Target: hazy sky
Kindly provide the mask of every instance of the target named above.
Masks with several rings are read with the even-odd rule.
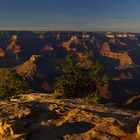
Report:
[[[114,31],[125,31],[140,32],[140,0],[0,0],[0,30],[3,29],[10,30],[8,29],[17,30],[75,30],[100,31],[107,31],[105,30]]]

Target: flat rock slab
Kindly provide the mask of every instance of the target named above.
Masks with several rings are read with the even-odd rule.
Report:
[[[121,140],[119,139],[126,140],[131,140],[136,139],[136,132],[137,124],[139,120],[139,113],[136,111],[126,110],[109,106],[98,104],[92,104],[85,100],[81,99],[75,99],[73,100],[69,99],[59,100],[51,98],[46,94],[40,93],[34,93],[30,94],[25,94],[14,97],[9,101],[4,101],[0,102],[0,140]]]

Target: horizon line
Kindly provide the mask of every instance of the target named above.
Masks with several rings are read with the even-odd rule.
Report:
[[[130,31],[122,31],[108,30],[45,30],[39,29],[41,30],[37,29],[28,29],[30,30],[26,29],[19,29],[21,30],[17,29],[0,29],[0,33],[2,31],[8,31],[8,32],[12,31],[17,32],[15,31],[23,32],[21,31],[30,32],[112,32],[116,33],[114,32],[128,33],[140,33],[140,32]]]

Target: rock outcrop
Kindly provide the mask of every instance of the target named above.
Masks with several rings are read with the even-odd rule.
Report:
[[[75,42],[76,40],[77,42],[77,37],[76,36],[72,36],[71,39],[63,43],[62,42],[62,47],[66,49],[68,51],[74,51],[75,53],[76,49],[77,48],[70,48],[71,43]]]
[[[109,90],[109,83],[107,82],[108,83],[104,83],[104,85],[98,84],[96,85],[99,93],[100,98],[104,99],[105,100],[111,101],[112,97],[112,95],[110,91]]]
[[[125,52],[113,52],[110,48],[109,44],[106,42],[105,42],[102,47],[102,48],[100,52],[101,55],[104,56],[114,59],[119,60],[119,64],[118,68],[121,69],[127,68],[128,67],[133,66],[134,63],[133,62],[131,58],[128,54],[128,53],[124,51]]]
[[[13,35],[8,45],[7,46],[6,50],[10,53],[14,54],[16,57],[17,59],[18,57],[21,52],[21,46],[17,45],[17,36],[15,35]]]
[[[4,49],[0,48],[0,58],[4,58],[5,57],[5,53]]]
[[[38,57],[41,57],[38,55],[32,55],[29,60],[20,65],[15,68],[17,74],[21,76],[25,79],[26,78],[33,80],[33,78],[35,75],[37,67],[35,63],[35,61],[36,61]]]
[[[107,105],[93,104],[89,102],[82,99],[77,99],[73,100],[69,99],[62,100],[52,99],[49,95],[38,93],[34,93],[28,94],[21,95],[14,97],[9,101],[0,101],[0,140],[63,140],[61,139],[68,140],[82,140],[80,139],[87,140],[93,139],[100,140],[132,140],[136,139],[136,135],[137,125],[139,118],[138,112],[134,111],[119,109],[108,106]]]
[[[140,108],[140,95],[135,95],[137,96],[134,96],[128,100],[127,101],[125,105],[130,108],[132,109],[136,109],[139,110]]]

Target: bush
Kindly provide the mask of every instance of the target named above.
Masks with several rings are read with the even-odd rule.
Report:
[[[51,97],[55,99],[62,99],[63,97],[62,91],[61,93],[59,90],[55,90],[54,93],[50,94],[53,95]]]
[[[0,98],[1,100],[6,99],[8,99],[15,95],[23,93],[27,88],[28,90],[28,85],[25,81],[24,82],[20,76],[19,78],[19,76],[8,69],[0,69]]]
[[[93,103],[99,103],[100,101],[100,99],[98,91],[93,92],[95,93],[90,94],[89,93],[86,97],[86,99]]]
[[[62,92],[64,97],[73,97],[77,98],[86,97],[93,97],[94,93],[96,93],[97,88],[96,85],[98,83],[102,83],[102,84],[108,80],[107,76],[104,73],[104,67],[97,61],[93,62],[89,55],[84,55],[86,56],[81,58],[77,58],[70,56],[66,57],[66,59],[59,68],[60,72],[61,70],[61,75],[62,76],[58,77],[56,85],[59,91]]]

